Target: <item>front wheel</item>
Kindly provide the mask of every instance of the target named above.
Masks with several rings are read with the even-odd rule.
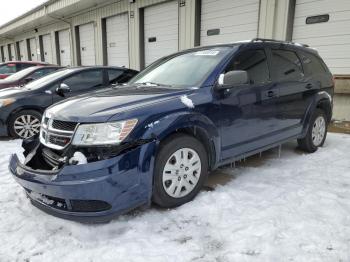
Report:
[[[311,118],[309,127],[306,136],[302,139],[298,139],[298,143],[300,148],[307,152],[311,153],[315,152],[318,148],[318,147],[322,147],[325,141],[327,134],[327,119],[325,114],[323,110],[319,109],[316,109]]]
[[[198,193],[206,180],[208,171],[208,159],[206,151],[203,145],[198,140],[191,136],[185,135],[175,135],[168,139],[162,144],[157,156],[154,177],[153,200],[155,203],[162,207],[176,207],[192,200]]]
[[[32,110],[24,110],[14,114],[9,121],[9,132],[12,137],[26,139],[31,137],[39,133],[41,124],[41,120],[42,116],[38,111]]]

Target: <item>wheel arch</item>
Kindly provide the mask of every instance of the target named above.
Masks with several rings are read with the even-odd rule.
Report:
[[[219,159],[220,145],[219,135],[218,131],[216,127],[210,119],[203,115],[198,113],[188,112],[182,112],[168,115],[163,118],[146,125],[148,128],[143,137],[147,139],[151,137],[155,138],[159,142],[155,154],[157,155],[159,148],[161,144],[172,136],[178,134],[184,134],[192,136],[201,142],[207,151],[208,157],[209,168],[210,170],[214,169],[217,165]]]
[[[312,101],[309,106],[304,117],[303,122],[303,129],[301,137],[303,137],[306,135],[311,117],[314,111],[318,108],[324,111],[326,115],[327,119],[327,123],[330,123],[332,116],[333,104],[333,100],[332,96],[328,93],[324,91],[320,91],[322,92],[317,93]]]

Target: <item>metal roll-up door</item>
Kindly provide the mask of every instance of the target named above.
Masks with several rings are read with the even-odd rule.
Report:
[[[91,23],[79,26],[79,33],[80,49],[80,53],[81,65],[85,66],[90,65],[94,65],[96,64],[95,43],[95,31],[94,24],[92,23]]]
[[[31,38],[30,40],[29,38],[30,52],[30,56],[32,61],[38,61],[37,48],[36,40],[35,38]]]
[[[20,52],[19,57],[20,61],[22,61],[26,60],[26,55],[25,57],[26,52],[25,47],[25,41],[20,41],[19,44],[19,50]]]
[[[224,43],[228,43],[256,38],[258,34],[259,12],[259,0],[247,0],[243,1],[239,0],[202,0],[201,7],[201,21],[200,44],[203,46]]]
[[[51,35],[49,34],[42,36],[42,42],[43,48],[42,52],[43,52],[44,61],[48,63],[52,63],[53,61],[52,50]]]
[[[293,28],[293,41],[307,44],[316,49],[329,67],[333,74],[350,74],[350,0],[296,0],[295,14]]]
[[[63,30],[58,32],[59,52],[60,61],[60,65],[64,66],[68,66],[72,65],[71,53],[70,34],[69,30]]]
[[[179,39],[178,33],[179,27],[178,1],[172,1],[160,4],[144,8],[144,40],[145,62],[146,66],[150,64],[156,60],[162,57],[178,51],[179,45],[178,43]]]
[[[8,47],[6,44],[4,47],[3,45],[4,56],[4,60],[5,62],[9,61],[9,56]]]
[[[10,60],[12,61],[16,60],[16,59],[15,44],[10,44],[9,47],[10,47],[10,51],[11,55]]]
[[[126,13],[111,17],[106,19],[106,29],[107,51],[107,59],[108,65],[121,66],[129,67],[129,40],[128,29],[129,31],[128,24],[128,14]]]

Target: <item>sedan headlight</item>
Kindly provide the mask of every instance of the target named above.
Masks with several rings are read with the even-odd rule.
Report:
[[[93,124],[83,124],[79,126],[73,138],[72,145],[79,145],[83,146],[90,145],[101,145],[118,144],[121,142],[129,135],[136,125],[138,121],[137,119],[131,119],[131,120],[112,122]]]
[[[3,107],[7,106],[15,102],[17,100],[10,98],[6,99],[0,99],[0,108]]]

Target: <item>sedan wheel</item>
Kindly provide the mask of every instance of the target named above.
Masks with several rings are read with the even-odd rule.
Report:
[[[31,137],[39,133],[41,124],[40,119],[33,115],[28,115],[25,114],[18,116],[15,120],[13,124],[13,129],[15,133],[19,138],[26,139]]]
[[[170,156],[166,163],[164,167],[163,174],[163,185],[164,189],[169,196],[176,198],[184,197],[193,191],[199,180],[201,173],[201,161],[197,152],[189,148],[183,148],[178,150]]]
[[[313,125],[312,132],[312,139],[314,146],[319,147],[322,142],[324,138],[326,131],[326,122],[323,116],[322,115],[317,117]]]

